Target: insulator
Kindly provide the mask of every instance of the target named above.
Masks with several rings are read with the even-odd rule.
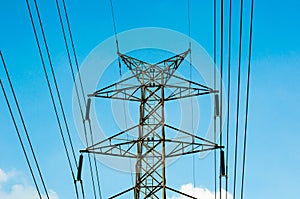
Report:
[[[225,167],[225,161],[224,152],[222,149],[220,152],[220,168],[221,176],[226,176]]]
[[[85,120],[89,120],[90,108],[91,103],[91,99],[89,97],[87,101],[86,111]]]
[[[79,162],[77,176],[77,181],[81,181],[82,166],[83,164],[83,156],[82,153],[79,157]]]
[[[219,115],[219,95],[217,94],[215,94],[215,116],[218,117]]]

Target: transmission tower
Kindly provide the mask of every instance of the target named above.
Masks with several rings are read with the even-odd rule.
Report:
[[[139,122],[138,124],[84,149],[81,153],[88,153],[115,156],[126,158],[133,158],[136,160],[135,165],[135,186],[117,194],[109,198],[116,198],[130,191],[134,192],[134,199],[151,198],[166,199],[166,191],[169,190],[191,198],[196,198],[167,186],[166,171],[166,159],[179,156],[222,148],[222,147],[211,141],[207,140],[188,132],[179,129],[165,123],[165,103],[174,100],[202,95],[213,94],[219,92],[206,86],[183,78],[175,75],[175,72],[191,50],[187,51],[162,61],[155,64],[150,64],[132,57],[119,53],[119,57],[132,73],[131,76],[97,91],[89,95],[89,97],[107,98],[134,101],[139,103]]]

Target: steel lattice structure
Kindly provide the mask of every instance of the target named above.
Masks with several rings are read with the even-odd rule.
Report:
[[[136,171],[135,186],[111,197],[115,198],[128,192],[134,190],[134,199],[149,198],[166,199],[166,190],[174,191],[191,198],[193,197],[178,191],[167,186],[166,181],[165,166],[167,157],[168,158],[222,148],[222,147],[211,141],[207,140],[188,132],[179,129],[165,123],[165,103],[169,101],[184,98],[217,93],[217,91],[198,83],[185,79],[174,74],[177,69],[191,50],[182,53],[155,64],[150,64],[126,55],[119,53],[119,57],[132,73],[131,76],[111,85],[97,91],[89,95],[89,97],[109,98],[114,99],[135,101],[140,103],[139,113],[140,115],[138,124],[84,149],[80,152],[132,158],[136,159],[135,169]],[[171,91],[167,93],[166,90]]]

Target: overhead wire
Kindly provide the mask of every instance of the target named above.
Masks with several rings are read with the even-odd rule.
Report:
[[[119,74],[120,78],[122,77],[121,62],[120,56],[119,55],[120,51],[118,37],[117,33],[117,29],[115,17],[114,6],[112,0],[109,0],[110,2],[111,13],[113,25],[113,28],[115,40],[117,52],[118,58]],[[125,108],[125,101],[123,101],[123,110],[125,125],[126,130],[127,128],[127,118]],[[129,159],[130,166],[131,180],[133,186],[133,177],[132,166],[131,159]],[[127,140],[128,138],[128,133],[127,135]]]
[[[94,197],[95,199],[97,198],[96,193],[95,182],[93,172],[91,158],[89,154],[88,156],[88,160],[89,164],[90,172],[92,183],[92,187],[94,195]],[[85,132],[85,137],[86,145],[89,146],[88,138],[87,133],[85,130],[84,134]]]
[[[77,71],[77,73],[80,85],[82,95],[85,106],[86,106],[86,99],[85,92],[83,87],[83,83],[80,70],[79,69],[79,65],[77,55],[75,48],[75,46],[72,32],[70,24],[69,16],[68,14],[66,5],[65,0],[62,0],[63,6],[64,11],[67,24],[69,35],[69,36],[71,43],[72,50],[74,58]]]
[[[223,106],[222,108],[223,102],[223,62],[223,43],[224,21],[224,2],[225,1],[221,0],[221,4],[220,9],[221,9],[220,20],[221,27],[220,34],[220,41],[221,39],[220,46],[220,86],[220,103],[219,107],[220,111],[219,119],[220,141],[220,146],[222,146],[222,140],[223,134],[222,130],[223,124],[222,120],[223,114]],[[220,199],[222,198],[222,176],[221,153],[222,149],[220,149],[220,168],[219,191]]]
[[[29,14],[30,19],[34,34],[40,57],[42,64],[43,69],[47,84],[48,89],[50,94],[51,100],[55,114],[59,129],[60,134],[62,139],[63,144],[66,154],[69,166],[72,176],[73,180],[75,180],[75,177],[72,165],[71,160],[67,146],[66,140],[63,132],[61,122],[59,116],[58,111],[54,98],[53,92],[51,86],[50,81],[46,68],[46,66],[42,51],[40,42],[38,36],[37,31],[33,17],[29,2],[30,1],[26,0],[26,3]],[[76,197],[79,198],[78,194],[78,190],[76,184],[75,187]],[[35,3],[35,4],[37,8],[36,1]],[[76,158],[74,155],[75,160],[76,162]],[[49,50],[48,52],[48,57],[49,55]]]
[[[113,24],[113,27],[115,39],[116,44],[117,52],[119,52],[119,46],[117,33],[116,24],[115,17],[114,8],[112,0],[108,0],[110,1],[111,12]]]
[[[236,195],[236,187],[237,169],[237,165],[238,145],[239,127],[239,120],[240,98],[240,94],[241,70],[241,66],[242,48],[243,24],[243,0],[241,0],[240,9],[240,25],[239,42],[239,46],[238,65],[238,79],[237,98],[236,117],[236,125],[235,130],[236,128],[235,135],[235,141],[234,160],[234,174],[233,195],[233,199],[235,199]]]
[[[71,28],[70,23],[69,17],[65,0],[62,0],[63,6],[64,11],[67,25],[68,29],[69,37],[71,42],[71,46],[74,58],[77,71],[77,75],[79,80],[82,97],[82,98],[84,102],[85,108],[86,106],[85,91],[84,91],[82,78],[81,75],[79,68],[79,65],[76,51],[75,46],[75,45]],[[82,180],[80,182],[82,194],[83,194],[83,198],[85,198],[84,187]],[[83,120],[83,122],[85,126],[85,122]],[[80,101],[79,99],[78,101]]]
[[[112,0],[108,0],[110,1],[111,12],[113,24],[114,33],[116,45],[117,53],[119,55],[120,51],[119,47],[119,43],[117,33],[116,24],[115,17],[114,8]],[[118,56],[118,57],[119,72],[120,76],[122,75],[121,64],[120,56]]]
[[[69,64],[71,71],[72,79],[75,87],[75,91],[78,102],[79,107],[81,116],[83,122],[83,126],[86,138],[87,139],[86,127],[85,122],[82,106],[81,101],[79,95],[79,91],[75,76],[73,65],[72,63],[70,49],[68,44],[67,39],[66,33],[62,17],[61,10],[60,6],[59,5],[58,0],[56,0],[56,5],[59,17],[61,27],[68,58]],[[98,190],[100,198],[102,198],[102,194],[101,191],[99,174],[95,156],[93,156],[94,166],[96,171],[96,177],[98,188]],[[65,16],[68,23],[69,36],[71,37],[71,29],[69,25],[69,22],[68,15],[66,12],[67,10],[65,4],[64,5]],[[70,38],[71,40],[74,56],[76,63],[75,63],[78,67],[77,57],[75,52],[74,43],[73,39]],[[93,176],[94,176],[93,172],[92,165],[90,162],[90,157],[89,158],[89,163],[91,173],[91,177],[93,182],[93,189],[94,187],[95,187],[94,182]],[[83,96],[83,100],[84,98],[84,91],[81,78],[79,80],[81,87],[81,92]],[[89,120],[90,131],[90,135],[92,143],[92,145],[94,144],[91,126]],[[82,187],[83,196],[84,198],[84,191],[82,183],[82,180],[80,180],[80,183]],[[84,106],[86,109],[86,104],[84,100]],[[78,75],[79,73],[79,66],[78,68]],[[89,153],[88,156],[90,156],[91,155]],[[94,190],[94,194],[95,193],[95,189],[92,190]],[[88,146],[88,141],[87,144]]]
[[[63,38],[65,43],[67,54],[68,59],[71,71],[72,76],[75,86],[76,95],[79,103],[80,103],[80,101],[78,91],[77,84],[75,80],[75,77],[72,63],[71,58],[71,57],[68,44],[67,42],[65,30],[63,26],[62,18],[58,1],[56,0],[56,6],[58,11],[59,17],[60,22],[63,34]],[[82,197],[85,198],[84,190],[83,188],[82,181],[80,181],[81,187]],[[76,188],[77,189],[77,187],[76,182],[75,175],[73,180]],[[81,106],[79,106],[80,108],[81,113],[82,111]],[[76,191],[77,193],[78,191],[76,189]],[[78,167],[77,164],[76,167]]]
[[[188,44],[189,50],[189,77],[192,82],[192,66],[193,68],[192,61],[192,49],[191,32],[191,26],[190,9],[190,0],[187,0],[187,11],[188,29],[188,34],[189,40]],[[195,154],[193,154],[192,157],[192,166],[193,180],[193,184],[195,188],[196,186],[196,179],[195,175],[196,171],[195,164]],[[192,134],[194,134],[194,119],[193,102],[191,97],[190,101],[191,109],[191,118]]]
[[[241,199],[243,199],[244,193],[244,185],[245,169],[246,155],[247,137],[248,118],[249,105],[249,101],[250,83],[251,65],[252,46],[253,25],[253,21],[254,5],[254,0],[252,0],[251,3],[250,25],[249,47],[248,52],[248,64],[247,79],[246,98],[246,108],[245,117],[244,136],[244,141],[243,145],[244,145],[243,151],[242,166],[242,174],[241,193]]]
[[[1,80],[0,81],[1,88],[5,98],[6,103],[10,113],[10,115],[12,119],[15,129],[17,133],[18,138],[21,145],[22,150],[26,160],[27,166],[29,167],[30,173],[34,183],[36,189],[40,199],[42,199],[42,196],[40,190],[38,186],[37,181],[35,176],[28,156],[22,139],[13,114],[8,98],[6,92],[5,92],[3,84]]]
[[[216,47],[217,43],[216,38],[216,10],[217,4],[216,0],[214,0],[213,5],[213,33],[213,62],[214,60],[213,67],[213,79],[214,83],[213,84],[214,90],[216,90]],[[216,150],[214,150],[214,193],[215,199],[217,199],[217,178],[216,157]],[[216,143],[216,108],[215,106],[214,117],[214,143]]]
[[[75,152],[72,140],[70,134],[69,126],[67,121],[60,93],[57,82],[51,57],[48,45],[46,38],[44,29],[41,18],[38,6],[36,0],[34,0],[34,3],[37,14],[40,27],[44,44],[49,63],[51,74],[52,75],[54,84],[58,99],[60,107],[62,113],[63,119],[66,129],[68,138],[72,153],[75,163],[76,167],[77,166],[77,162],[75,154]]]
[[[226,199],[228,198],[228,180],[229,176],[228,172],[229,170],[228,166],[229,156],[229,136],[230,112],[230,102],[231,78],[231,38],[232,14],[232,0],[230,0],[229,3],[229,23],[228,32],[229,30],[228,37],[228,68],[227,90],[227,110],[226,137],[226,183],[225,187],[226,191]]]
[[[77,72],[81,90],[81,92],[84,103],[85,108],[87,108],[87,106],[83,84],[82,78],[80,73],[78,61],[75,48],[74,39],[73,39],[71,27],[66,5],[65,0],[62,0],[63,4],[64,11],[68,29],[70,41],[71,41],[71,45],[75,61],[76,69],[77,67]],[[94,156],[94,162],[96,170],[97,180],[98,185],[98,189],[100,196],[101,199],[102,197],[102,193],[100,183],[100,179],[98,169],[98,167],[96,163],[96,159]],[[88,120],[88,123],[91,136],[92,144],[93,146],[93,134],[90,120]],[[84,125],[84,129],[86,128],[85,125],[85,121],[83,120]],[[81,181],[81,186],[83,191],[83,185]],[[89,154],[88,155],[89,157]]]
[[[1,51],[0,50],[0,54],[3,65],[10,87],[11,91],[13,95],[14,101],[17,108],[18,112],[26,137],[27,140],[34,160],[35,165],[38,171],[39,176],[41,180],[43,187],[44,190],[47,198],[49,199],[49,197],[45,182],[43,178],[39,164],[37,160],[36,154],[35,154],[34,150],[29,134],[20,108],[15,92],[9,75],[4,58]],[[7,104],[8,106],[10,105],[8,104]],[[3,91],[4,93],[4,90]]]
[[[96,158],[94,154],[93,157],[93,158],[95,170],[96,174],[97,186],[99,194],[100,199],[102,199],[102,193],[100,185],[100,180],[99,176],[98,167],[96,162]],[[88,119],[89,125],[89,129],[91,140],[91,144],[94,145],[94,141],[92,129],[91,123],[90,119]],[[91,169],[91,173],[93,173],[92,171]]]

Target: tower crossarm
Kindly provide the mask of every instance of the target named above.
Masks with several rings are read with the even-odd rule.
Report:
[[[167,150],[166,153],[166,158],[174,157],[184,155],[195,153],[198,153],[206,151],[213,150],[224,147],[220,146],[213,142],[208,140],[179,129],[174,127],[167,124],[165,124],[166,132],[169,132],[169,137],[173,137],[165,140]]]
[[[218,91],[199,83],[188,80],[182,77],[176,76],[178,75],[174,75],[169,83],[165,85],[165,88],[167,88],[172,91],[166,96],[164,100],[166,101],[175,100],[183,98],[185,98],[209,94],[218,93]]]
[[[153,125],[149,125],[149,133],[145,134],[143,138],[137,139],[137,134],[139,126],[140,125],[136,125],[123,131],[116,134],[105,139],[90,146],[83,150],[80,152],[87,153],[100,154],[104,155],[117,156],[131,158],[137,158],[136,149],[137,151],[137,143],[141,143],[145,145],[148,143],[154,143],[154,147],[153,145],[149,150],[147,154],[147,152],[143,155],[141,156],[146,156],[150,152],[157,154],[160,152],[156,151],[156,147],[160,144],[161,140],[157,140],[149,139],[149,135],[154,133],[161,125],[159,124],[155,124]],[[157,157],[160,155],[154,155]]]
[[[140,97],[139,89],[143,86],[136,82],[135,76],[131,76],[118,82],[96,91],[94,93],[87,95],[90,97],[108,98],[115,99],[123,100],[136,101],[140,101]]]
[[[81,152],[86,153],[90,153],[106,155],[115,156],[125,157],[132,158],[136,158],[137,156],[135,152],[136,150],[136,145],[138,141],[131,136],[131,133],[136,132],[139,126],[140,125],[136,125],[116,134],[105,139],[90,146],[83,150],[81,150]]]
[[[134,126],[128,129],[86,148],[87,149],[80,151],[82,152],[98,154],[124,157],[131,158],[138,158],[135,152],[138,143],[140,142],[146,145],[149,143],[153,143],[153,145],[150,149],[141,156],[144,157],[149,156],[150,152],[152,158],[161,158],[160,152],[155,149],[163,142],[165,142],[167,150],[166,153],[166,158],[174,157],[193,153],[197,153],[220,148],[224,148],[221,146],[219,146],[213,142],[187,132],[176,128],[165,123],[166,130],[170,129],[176,136],[172,138],[158,139],[149,139],[149,134],[151,133],[161,126],[157,125],[153,126],[151,131],[147,134],[141,139],[136,139],[131,135],[130,137],[127,133],[137,131],[139,125]]]

